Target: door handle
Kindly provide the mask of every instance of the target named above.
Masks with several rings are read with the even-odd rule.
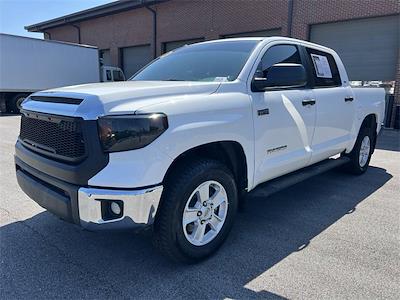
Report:
[[[306,99],[302,101],[302,105],[304,106],[311,105],[315,105],[316,101],[313,99]]]
[[[345,102],[350,102],[354,100],[354,98],[352,97],[346,97],[344,98]]]

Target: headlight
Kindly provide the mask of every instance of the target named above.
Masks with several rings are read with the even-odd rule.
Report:
[[[158,137],[168,128],[168,123],[166,115],[159,113],[152,114],[133,115],[113,116],[107,116],[98,119],[98,126],[100,139],[104,152],[113,152],[124,151],[142,148],[154,141]]]

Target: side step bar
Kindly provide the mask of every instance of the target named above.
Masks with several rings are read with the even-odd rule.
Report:
[[[267,197],[273,194],[305,180],[343,165],[349,162],[351,160],[347,157],[341,157],[336,159],[331,158],[320,162],[316,164],[309,166],[289,174],[276,178],[265,183],[261,184],[248,194],[251,197]]]

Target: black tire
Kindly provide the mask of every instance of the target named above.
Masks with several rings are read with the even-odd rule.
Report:
[[[25,94],[16,94],[9,102],[9,107],[11,111],[15,113],[19,113],[20,112],[21,104],[26,98],[29,95]]]
[[[217,161],[206,159],[190,162],[178,168],[170,175],[165,184],[161,202],[157,214],[154,226],[155,245],[161,252],[169,258],[177,262],[190,263],[194,263],[206,258],[215,252],[222,244],[228,235],[233,223],[236,213],[238,205],[238,198],[236,185],[234,177],[228,168],[224,165]],[[182,221],[185,206],[193,191],[200,185],[209,180],[218,181],[225,189],[228,201],[228,207],[225,221],[216,237],[207,244],[200,246],[196,246],[189,242],[185,236]]]
[[[374,129],[364,126],[360,130],[360,131],[353,149],[350,153],[345,155],[350,158],[350,162],[346,166],[345,170],[351,173],[356,175],[360,175],[364,173],[368,168],[372,153],[373,153],[375,144],[376,134],[373,130]],[[361,165],[359,160],[362,142],[367,137],[369,138],[370,146],[369,152],[367,160],[365,164]]]

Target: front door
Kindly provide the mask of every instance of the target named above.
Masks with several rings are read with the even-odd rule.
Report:
[[[293,89],[287,88],[278,88],[262,92],[251,92],[254,111],[255,141],[255,185],[303,167],[307,165],[311,157],[311,146],[314,130],[316,114],[315,103],[312,90],[306,87]],[[303,64],[300,55],[298,46],[291,44],[277,44],[269,47],[261,59],[254,76],[262,76],[266,78],[268,75],[268,69],[273,65],[280,63],[288,63]]]

